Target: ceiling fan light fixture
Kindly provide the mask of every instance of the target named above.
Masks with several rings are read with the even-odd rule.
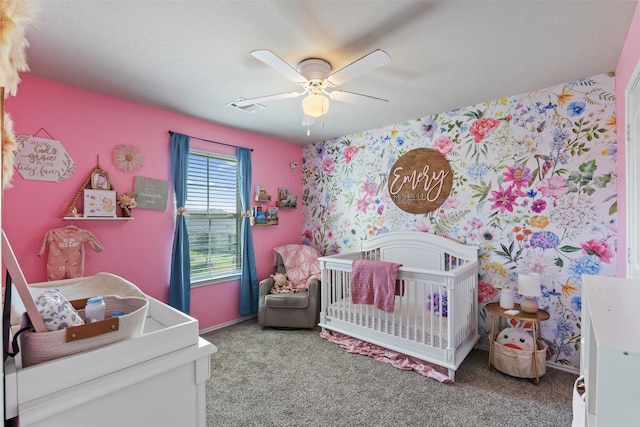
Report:
[[[302,100],[302,104],[303,110],[306,115],[317,118],[324,115],[328,112],[329,108],[329,99],[325,96],[321,94],[310,94]]]

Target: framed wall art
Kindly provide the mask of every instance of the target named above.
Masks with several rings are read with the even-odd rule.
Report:
[[[91,188],[95,190],[110,190],[111,186],[108,173],[100,168],[95,168],[91,174]]]
[[[116,192],[112,190],[106,190],[84,189],[84,217],[116,217]]]

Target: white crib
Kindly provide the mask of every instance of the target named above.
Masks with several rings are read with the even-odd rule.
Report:
[[[319,261],[322,272],[320,326],[374,344],[447,368],[450,378],[454,379],[455,371],[478,341],[478,305],[477,300],[478,260],[478,247],[462,244],[441,236],[420,232],[393,232],[362,241],[360,252],[321,257]],[[358,259],[369,259],[403,264],[397,276],[398,293],[395,297],[394,311],[390,313],[369,305],[352,303],[350,296],[352,261]],[[434,294],[439,296],[439,305],[434,307]],[[442,303],[446,294],[446,314]]]

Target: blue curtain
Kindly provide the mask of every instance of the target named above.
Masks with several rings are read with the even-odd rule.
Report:
[[[243,214],[241,228],[241,242],[242,266],[240,304],[240,315],[244,316],[258,312],[258,280],[257,276],[253,243],[250,222],[250,218]],[[237,152],[240,193],[242,208],[242,212],[250,211],[250,202],[252,191],[251,160],[251,152],[249,149],[238,147]]]
[[[185,217],[185,205],[187,194],[188,161],[190,137],[182,134],[173,133],[171,140],[171,161],[173,182],[175,190],[176,202],[176,222],[172,252],[169,297],[169,305],[189,315],[191,281],[190,274],[189,241]]]

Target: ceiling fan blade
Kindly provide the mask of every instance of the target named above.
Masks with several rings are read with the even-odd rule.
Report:
[[[255,50],[251,52],[252,56],[279,72],[292,81],[297,84],[303,84],[307,82],[306,78],[278,56],[269,50],[264,49],[260,50]]]
[[[385,52],[378,49],[340,69],[330,75],[327,80],[332,84],[336,86],[340,85],[352,79],[389,63],[391,60],[390,56]]]
[[[268,102],[282,99],[295,98],[303,94],[304,92],[298,93],[300,92],[286,92],[288,93],[283,93],[254,98],[237,101],[233,102],[234,106],[239,107],[243,107],[260,103],[264,102]]]
[[[386,104],[389,100],[369,96],[350,92],[340,91],[333,91],[329,93],[330,99],[342,102],[371,107],[380,107]]]

